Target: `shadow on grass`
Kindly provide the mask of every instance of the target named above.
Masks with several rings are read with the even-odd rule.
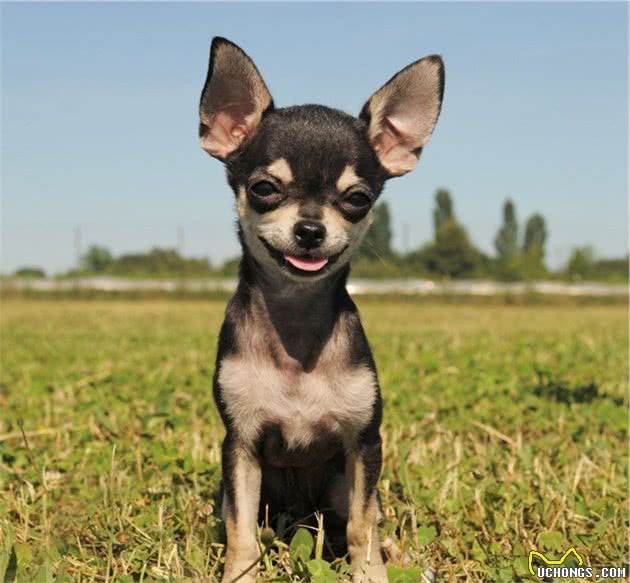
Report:
[[[566,382],[547,380],[540,383],[534,387],[533,392],[536,396],[547,399],[552,401],[569,405],[575,403],[591,403],[597,400],[609,400],[619,407],[625,402],[622,398],[612,396],[605,393],[601,393],[597,384],[593,383],[589,383],[576,386],[571,386]]]

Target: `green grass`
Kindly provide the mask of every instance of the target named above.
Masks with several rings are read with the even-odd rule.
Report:
[[[442,581],[528,581],[527,554],[536,548],[555,558],[574,545],[590,565],[621,565],[627,561],[628,324],[626,306],[498,306],[364,300],[360,306],[379,368],[384,400],[384,471],[380,485],[385,517],[381,531],[404,549],[410,568],[391,571],[392,579],[418,581],[417,568],[433,567]],[[220,474],[221,425],[210,395],[215,346],[224,304],[218,301],[42,301],[8,300],[2,308],[2,380],[0,386],[0,580],[55,581],[214,580],[222,570],[223,538],[215,493]],[[331,581],[323,563],[310,563],[309,544],[287,549],[291,531],[273,544],[262,563],[261,580],[300,580],[310,568],[314,581]],[[342,581],[348,568],[343,558],[332,563]]]

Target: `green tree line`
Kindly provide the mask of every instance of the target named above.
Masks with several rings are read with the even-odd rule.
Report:
[[[546,245],[549,233],[546,221],[542,214],[535,213],[528,217],[523,226],[519,225],[515,203],[510,198],[505,201],[502,210],[502,222],[494,238],[494,255],[485,254],[472,241],[465,227],[457,218],[451,193],[445,189],[437,189],[433,213],[433,239],[416,249],[403,253],[396,252],[392,246],[392,232],[390,212],[386,202],[380,203],[374,210],[374,220],[366,236],[353,267],[353,275],[361,277],[487,278],[505,281],[518,281],[551,278],[567,279],[572,281],[591,280],[615,282],[628,282],[628,258],[610,259],[598,259],[590,246],[575,248],[565,266],[559,272],[551,272],[545,264]]]
[[[548,278],[559,278],[574,281],[628,282],[628,257],[608,259],[597,258],[591,246],[576,247],[565,265],[559,272],[550,272],[545,263],[546,245],[549,233],[546,221],[542,214],[535,213],[528,217],[523,225],[519,224],[516,206],[510,198],[505,201],[502,210],[502,222],[494,238],[494,255],[489,255],[481,251],[470,238],[465,227],[457,218],[453,199],[449,190],[441,188],[436,191],[433,213],[433,239],[419,247],[405,252],[398,252],[392,246],[393,231],[390,209],[385,201],[374,208],[372,223],[353,263],[353,276],[370,278],[393,278],[416,277],[439,279],[468,278],[481,278],[505,281],[518,281]],[[107,275],[125,277],[169,277],[228,277],[237,275],[239,259],[233,258],[216,267],[206,258],[186,258],[173,249],[154,248],[145,253],[128,253],[115,257],[105,246],[91,245],[80,260],[80,265],[64,275]],[[23,267],[13,274],[22,277],[44,277],[44,271],[36,267]]]

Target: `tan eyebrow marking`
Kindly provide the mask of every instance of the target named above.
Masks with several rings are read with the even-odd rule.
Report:
[[[347,165],[341,174],[336,183],[337,190],[340,192],[344,192],[349,188],[354,185],[361,182],[360,178],[357,175],[353,166]]]
[[[285,158],[280,158],[276,160],[266,168],[266,171],[275,178],[284,184],[285,186],[293,182],[294,178],[289,164]]]

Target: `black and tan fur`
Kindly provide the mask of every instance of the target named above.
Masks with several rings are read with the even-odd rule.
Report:
[[[381,399],[375,366],[357,309],[345,288],[350,258],[369,226],[371,210],[387,179],[411,171],[429,139],[440,112],[444,83],[444,68],[439,56],[426,57],[404,68],[370,98],[358,118],[317,104],[277,109],[253,61],[238,47],[223,38],[213,39],[209,69],[200,104],[200,139],[203,149],[225,163],[229,183],[234,192],[243,254],[237,291],[229,303],[220,335],[213,394],[226,429],[222,452],[224,494],[223,511],[227,533],[227,549],[223,581],[254,582],[256,569],[243,573],[260,555],[255,535],[262,507],[268,506],[273,512],[290,511],[299,517],[317,510],[332,509],[332,516],[344,525],[355,582],[387,582],[379,546],[377,481],[381,471]],[[314,262],[326,259],[326,266],[313,272],[297,267],[287,256]]]

